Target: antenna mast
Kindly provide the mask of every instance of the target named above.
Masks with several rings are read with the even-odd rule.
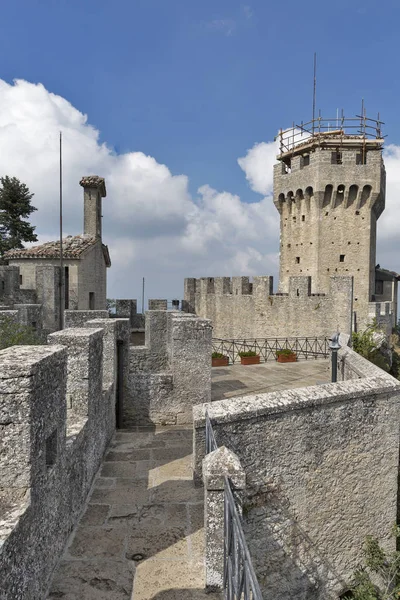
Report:
[[[65,303],[63,296],[63,253],[63,245],[62,234],[63,226],[62,219],[63,215],[62,206],[62,197],[63,193],[62,184],[62,133],[60,130],[59,143],[59,214],[60,236],[60,281],[59,288],[60,292],[59,296],[60,304],[60,311],[59,320],[60,330],[62,330],[64,325],[64,320],[63,307]]]
[[[314,68],[313,89],[313,97],[312,118],[312,134],[314,137],[314,132],[315,126],[314,122],[315,118],[316,96],[316,76],[317,56],[315,51],[314,54]]]

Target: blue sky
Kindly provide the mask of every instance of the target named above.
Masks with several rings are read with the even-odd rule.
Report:
[[[279,128],[310,118],[312,105],[313,53],[317,51],[318,67],[317,105],[325,116],[330,116],[343,107],[346,115],[358,114],[363,97],[369,117],[381,112],[389,143],[400,144],[400,127],[397,111],[400,84],[397,76],[399,5],[398,0],[338,0],[335,4],[314,0],[281,2],[221,0],[17,0],[3,0],[0,24],[0,78],[11,84],[15,78],[42,84],[46,90],[67,100],[74,108],[88,116],[88,122],[99,131],[100,140],[118,154],[143,153],[166,165],[172,176],[188,176],[188,191],[194,199],[199,187],[207,184],[211,189],[238,195],[242,203],[259,202],[261,197],[249,183],[237,161],[257,143],[272,141]],[[132,292],[117,285],[116,294]],[[60,113],[58,123],[62,129],[65,115]],[[273,261],[261,271],[267,272]],[[181,268],[188,274],[189,265]]]
[[[392,66],[398,56],[398,29],[400,6],[397,1],[339,0],[335,4],[313,0],[307,2],[289,1],[282,2],[219,0],[29,0],[3,1],[0,25],[0,72],[7,81],[20,78],[43,83],[47,89],[64,97],[89,116],[89,120],[100,130],[102,139],[119,151],[140,150],[167,164],[173,173],[187,173],[190,178],[192,192],[205,182],[218,189],[233,189],[245,199],[254,200],[235,159],[256,141],[271,140],[278,128],[287,126],[294,120],[309,119],[311,112],[313,51],[318,53],[318,104],[324,113],[336,114],[336,108],[344,107],[347,114],[358,111],[363,96],[369,113],[382,112],[391,141],[399,142],[400,131],[396,113],[399,85]]]

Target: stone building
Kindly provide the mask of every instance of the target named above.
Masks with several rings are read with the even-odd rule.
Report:
[[[388,335],[397,322],[397,289],[398,275],[376,266],[377,221],[385,207],[385,169],[382,157],[383,140],[379,121],[343,118],[336,129],[322,119],[280,133],[280,150],[274,170],[274,203],[280,215],[280,269],[278,293],[273,295],[271,276],[255,277],[252,283],[248,277],[185,279],[185,309],[212,320],[216,337],[226,338],[329,335],[336,329],[348,333],[365,328],[375,318]],[[347,286],[347,292],[339,298],[336,291],[340,288],[343,292]]]
[[[97,176],[88,176],[81,179],[80,184],[84,190],[84,227],[83,234],[66,237],[63,241],[63,285],[64,309],[81,310],[101,310],[106,308],[106,270],[111,264],[108,247],[102,243],[102,200],[106,195],[105,179]],[[58,267],[60,263],[60,241],[54,241],[24,249],[11,250],[4,255],[10,266],[19,267],[19,282],[21,290],[36,290],[38,286],[37,277],[37,267],[50,266]],[[60,284],[54,281],[55,288]]]
[[[376,308],[369,305],[373,301],[390,302],[389,310],[393,326],[397,316],[397,279],[392,279],[391,289],[385,287],[385,294],[376,294],[376,282],[384,280],[380,272],[376,274],[376,252],[377,222],[385,207],[386,174],[382,156],[383,139],[379,122],[371,121],[365,117],[362,124],[354,125],[354,120],[341,119],[339,128],[333,130],[325,120],[318,120],[318,125],[280,133],[280,150],[274,170],[274,203],[280,215],[280,263],[279,292],[289,292],[289,277],[302,275],[311,276],[311,292],[328,293],[331,276],[353,276],[354,284],[353,306],[355,326],[364,327],[376,312]]]

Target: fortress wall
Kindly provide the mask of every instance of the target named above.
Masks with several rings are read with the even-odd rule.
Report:
[[[206,278],[198,280],[185,280],[185,300],[187,306],[193,305],[197,315],[212,321],[214,338],[231,339],[246,339],[272,337],[326,337],[338,330],[349,333],[351,329],[352,309],[352,277],[332,277],[328,294],[311,294],[311,278],[305,276],[291,277],[289,281],[289,291],[285,294],[272,294],[273,278],[268,276],[255,277],[251,285],[248,277],[232,278]]]
[[[349,588],[355,568],[362,561],[362,549],[366,534],[377,536],[385,550],[395,551],[395,540],[390,533],[397,514],[400,392],[400,383],[346,347],[339,351],[341,368],[345,365],[345,381],[295,390],[227,399],[207,405],[218,446],[225,446],[237,455],[246,474],[247,488],[243,509],[246,537],[264,595],[279,600],[290,598],[313,598],[317,600],[332,600]],[[195,481],[201,482],[201,461],[204,456],[205,436],[205,405],[194,408],[195,460]]]
[[[187,313],[160,310],[146,312],[145,346],[130,346],[128,393],[124,408],[124,424],[147,424],[152,423],[165,424],[188,423],[192,421],[192,408],[196,403],[209,401],[211,396],[211,363],[212,343],[210,322]]]
[[[96,322],[83,329],[69,329],[50,335],[48,346],[19,346],[0,351],[0,561],[1,598],[23,598],[29,600],[44,598],[54,568],[63,550],[68,537],[81,513],[94,476],[99,466],[106,446],[114,432],[115,418],[115,385],[108,379],[110,364],[104,370],[105,380],[103,383],[103,331]],[[128,339],[128,320],[116,320],[104,333],[106,351],[105,363],[112,361],[111,347],[115,347],[117,337]]]

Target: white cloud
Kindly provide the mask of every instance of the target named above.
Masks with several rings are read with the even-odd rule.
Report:
[[[238,164],[245,173],[251,188],[256,192],[266,195],[271,193],[273,188],[273,171],[272,167],[276,160],[276,156],[279,150],[278,142],[271,142],[267,143],[263,142],[254,145],[247,153],[244,157],[238,159]]]
[[[103,203],[103,219],[104,240],[109,246],[113,266],[108,272],[108,292],[110,296],[141,298],[142,276],[146,276],[146,297],[182,297],[184,277],[278,274],[279,225],[278,214],[272,202],[272,169],[277,152],[276,142],[264,142],[254,145],[238,162],[252,190],[262,195],[258,202],[247,203],[228,191],[217,191],[206,184],[200,187],[194,199],[188,191],[188,179],[184,174],[173,175],[167,167],[139,151],[118,155],[99,141],[99,132],[89,124],[85,116],[64,99],[49,92],[42,86],[19,80],[12,85],[0,80],[0,175],[18,176],[35,194],[33,202],[38,209],[31,217],[41,241],[58,238],[58,134],[63,131],[64,179],[64,213],[65,235],[81,233],[83,220],[83,192],[78,184],[82,175],[97,174],[106,178],[107,195]],[[378,262],[387,268],[396,269],[396,251],[399,247],[397,229],[397,199],[400,193],[400,147],[390,146],[386,149],[387,185],[387,208],[378,225]]]
[[[0,80],[0,175],[18,176],[35,194],[33,203],[39,210],[31,215],[41,242],[58,237],[58,164],[59,130],[63,132],[64,235],[82,232],[83,217],[83,192],[78,184],[82,175],[97,174],[106,177],[107,195],[103,202],[103,222],[104,240],[110,247],[112,267],[109,271],[109,295],[120,297],[136,297],[141,295],[141,277],[146,276],[147,295],[157,297],[182,296],[184,276],[268,274],[276,270],[276,256],[278,240],[278,223],[277,214],[270,197],[255,203],[245,203],[237,196],[226,191],[218,192],[207,185],[201,186],[195,199],[188,193],[188,179],[184,174],[173,175],[166,165],[160,164],[152,157],[137,151],[118,155],[99,141],[99,132],[88,123],[87,117],[62,98],[49,92],[41,85],[19,80],[12,85]],[[258,166],[271,182],[274,157],[272,151],[260,157],[257,152]],[[249,181],[258,181],[253,155],[241,159],[241,165]],[[271,186],[258,184],[258,191],[269,192]]]

